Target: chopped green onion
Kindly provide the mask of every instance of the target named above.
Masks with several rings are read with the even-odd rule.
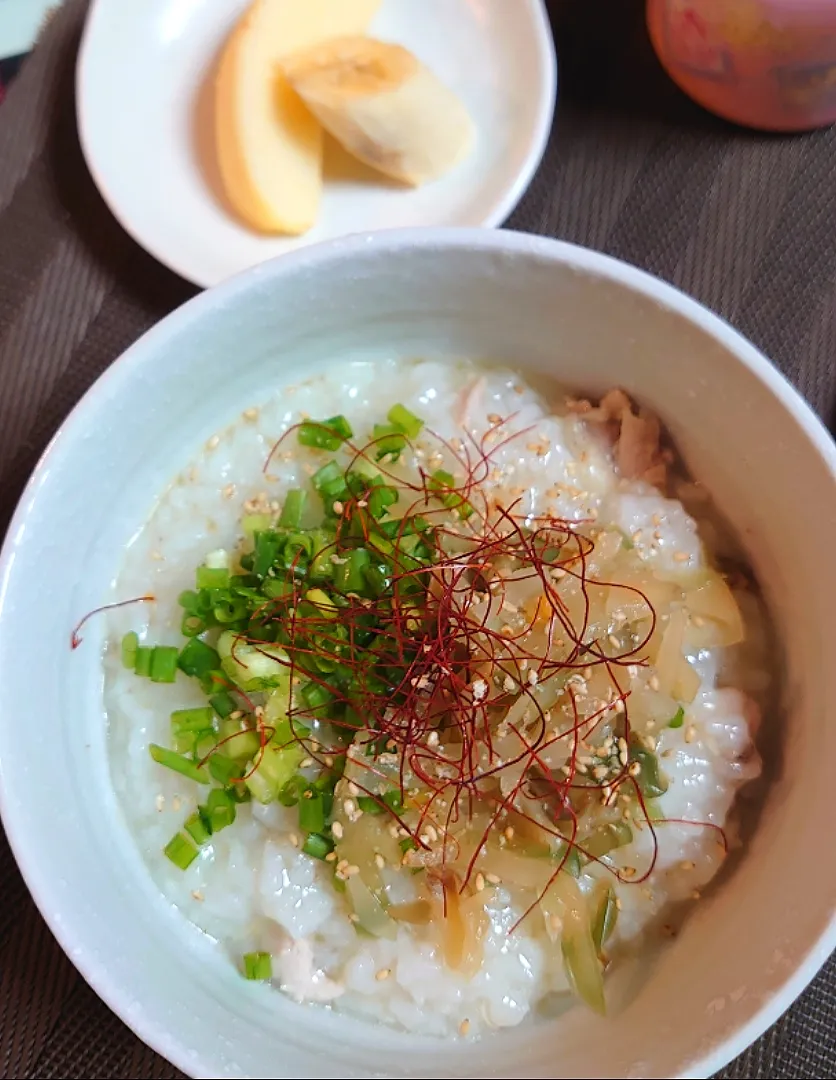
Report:
[[[149,675],[153,682],[162,683],[173,683],[176,679],[178,656],[178,649],[173,646],[156,646],[152,652]]]
[[[651,799],[658,798],[668,790],[668,781],[661,770],[657,756],[653,753],[634,743],[630,748],[630,761],[639,763],[639,771],[635,779],[641,793],[645,799]]]
[[[246,536],[252,537],[257,533],[269,529],[271,522],[271,517],[267,514],[250,514],[243,517],[241,522],[242,530]]]
[[[184,828],[198,846],[201,846],[209,841],[211,837],[211,833],[205,820],[200,811],[196,811],[184,822]]]
[[[232,695],[224,689],[209,697],[209,701],[211,706],[214,711],[220,718],[224,719],[229,716],[232,712],[237,711],[239,707]]]
[[[368,796],[358,796],[357,801],[358,809],[365,813],[376,815],[383,813],[385,808],[376,800]]]
[[[196,614],[201,611],[201,598],[198,593],[192,590],[186,590],[179,595],[178,600],[179,606],[183,607],[186,612]]]
[[[260,739],[256,731],[246,726],[240,720],[226,719],[221,725],[220,735],[223,753],[229,758],[240,760],[246,760],[255,757],[260,748]]]
[[[370,489],[367,500],[370,514],[377,520],[384,516],[387,512],[389,507],[398,501],[399,495],[395,488],[382,484],[377,484]],[[399,528],[402,522],[397,522]]]
[[[333,451],[339,449],[343,442],[353,436],[353,430],[344,416],[340,415],[322,421],[306,421],[299,426],[298,433],[298,441],[300,445]]]
[[[397,790],[391,790],[384,793],[383,797],[383,801],[386,805],[394,814],[398,815],[402,813],[404,809],[404,805],[401,792]]]
[[[386,425],[379,425],[375,424],[373,430],[373,437],[375,444],[375,457],[378,462],[387,457],[392,461],[396,461],[406,446],[407,440],[402,430],[394,424]]]
[[[181,651],[176,665],[187,675],[200,678],[209,672],[220,667],[220,658],[216,650],[197,638],[192,638]]]
[[[602,883],[603,888],[599,886],[599,895],[592,921],[591,931],[596,950],[600,954],[604,945],[614,930],[618,915],[618,909],[616,895],[611,885]]]
[[[349,553],[345,561],[334,566],[333,579],[335,588],[344,593],[362,593],[366,588],[365,569],[370,566],[371,558],[366,548],[354,548]]]
[[[303,832],[319,833],[325,828],[325,814],[322,794],[308,789],[299,801],[299,825]]]
[[[209,824],[210,829],[213,834],[232,824],[236,816],[235,803],[232,797],[225,791],[219,788],[215,788],[209,792],[204,812]]]
[[[408,836],[399,841],[399,847],[402,853],[406,854],[408,851],[417,849],[417,845],[412,837]]]
[[[301,525],[302,515],[306,498],[306,492],[302,489],[292,489],[287,492],[281,514],[278,523],[280,527],[298,529]]]
[[[434,494],[448,509],[456,511],[461,519],[465,520],[471,516],[474,511],[473,506],[459,493],[455,489],[455,480],[452,474],[444,470],[438,470],[428,478],[427,485],[429,491]]]
[[[185,871],[197,857],[198,851],[192,839],[181,831],[175,835],[164,848],[164,853],[175,866]]]
[[[247,953],[243,957],[244,974],[246,979],[254,981],[269,981],[272,977],[272,961],[271,954],[264,952]]]
[[[213,779],[224,787],[228,787],[236,780],[240,780],[244,774],[241,764],[237,761],[220,753],[212,753],[208,760],[208,768]]]
[[[188,709],[177,710],[171,713],[171,719],[172,731],[175,735],[189,733],[199,733],[212,729],[214,718],[213,709],[207,706]]]
[[[303,844],[302,851],[310,856],[324,861],[334,848],[334,843],[328,838],[319,833],[312,832],[308,836]]]
[[[311,481],[315,489],[323,500],[330,513],[334,500],[341,499],[349,493],[343,469],[336,461],[330,461],[313,474]]]
[[[253,555],[253,570],[256,575],[261,578],[265,577],[275,562],[282,546],[282,538],[277,533],[269,531],[257,533]]]
[[[206,631],[208,627],[206,622],[201,616],[187,613],[185,613],[181,623],[181,631],[184,637],[196,637]]]
[[[390,410],[387,417],[391,424],[402,431],[409,439],[415,439],[423,428],[423,421],[416,416],[401,404],[396,404]]]
[[[680,706],[674,716],[669,722],[667,727],[676,729],[682,727],[684,722],[685,714],[684,707]]]
[[[136,664],[136,659],[139,641],[138,636],[135,632],[131,631],[124,635],[121,642],[121,657],[123,666],[129,670],[135,670]]]
[[[151,665],[151,661],[154,650],[152,647],[139,646],[136,651],[135,662],[135,671],[137,675],[146,677],[150,675]]]
[[[207,566],[200,566],[196,572],[196,584],[198,589],[224,589],[228,587],[230,578],[230,572],[228,568],[211,568]]]
[[[155,762],[176,772],[198,783],[205,784],[210,783],[210,779],[205,769],[200,769],[194,761],[173,751],[155,744],[149,744],[149,753]]]
[[[581,845],[584,851],[591,857],[600,858],[614,850],[632,842],[633,838],[632,830],[626,822],[616,821],[599,826]]]

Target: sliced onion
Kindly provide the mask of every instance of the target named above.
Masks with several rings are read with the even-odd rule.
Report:
[[[396,937],[397,931],[396,925],[388,915],[379,901],[359,876],[355,875],[346,880],[346,892],[354,912],[357,916],[358,925],[372,935],[378,937],[392,939]]]

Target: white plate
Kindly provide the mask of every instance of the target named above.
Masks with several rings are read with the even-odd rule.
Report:
[[[109,207],[123,226],[150,253],[184,277],[207,287],[241,270],[305,244],[353,232],[414,225],[501,225],[521,198],[541,158],[550,130],[556,92],[556,63],[550,28],[542,0],[385,0],[369,32],[409,47],[464,99],[475,120],[479,135],[476,152],[450,175],[419,190],[397,189],[335,151],[327,165],[330,175],[318,225],[302,238],[264,238],[243,227],[224,209],[213,170],[208,85],[219,48],[249,0],[93,0],[79,59],[77,90],[79,128],[87,163]]]

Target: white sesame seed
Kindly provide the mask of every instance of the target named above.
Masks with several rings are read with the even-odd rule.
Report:
[[[470,1029],[470,1020],[466,1018],[462,1020],[459,1026],[459,1032],[462,1037],[467,1036]]]
[[[294,833],[290,833],[288,838],[290,843],[294,847],[299,847],[299,840],[298,836]]]
[[[552,914],[549,918],[549,925],[552,932],[556,934],[560,932],[563,924],[560,916],[556,914]]]
[[[483,891],[485,887],[485,880],[484,876],[481,872],[477,872],[475,879],[475,885],[477,892]]]
[[[673,557],[675,562],[686,562],[690,560],[690,556],[687,552],[681,551],[675,552]]]
[[[332,505],[333,512],[338,515],[343,513],[344,507],[343,503],[339,500],[335,500]]]
[[[385,865],[385,861],[383,857],[380,853],[375,853],[374,860],[376,865],[378,869],[383,869]]]
[[[697,728],[693,725],[689,725],[685,730],[684,735],[684,739],[686,743],[690,744],[696,739],[697,735]]]
[[[182,805],[182,801],[179,795],[175,794],[172,799],[172,809],[176,812],[180,810]]]
[[[155,804],[157,812],[162,812],[164,808],[165,804],[165,796],[161,794],[157,794],[155,801]]]
[[[356,811],[357,807],[355,802],[351,799],[345,799],[343,802],[343,809],[346,815],[350,818]]]
[[[350,795],[356,798],[360,795],[360,790],[356,783],[351,780],[348,784],[348,790]]]
[[[230,499],[234,497],[236,490],[234,483],[228,483],[222,490],[222,496],[226,499]]]
[[[505,828],[504,833],[506,840],[510,842],[513,838],[515,834],[514,826],[509,826]]]
[[[659,692],[660,684],[658,677],[654,674],[649,678],[648,684],[651,690],[655,692]]]
[[[501,878],[497,875],[493,873],[489,873],[484,876],[487,882],[493,885],[499,885],[501,882]]]
[[[344,834],[344,830],[343,826],[339,821],[335,821],[332,825],[332,831],[333,835],[337,840],[342,839]]]
[[[243,415],[244,419],[250,422],[254,421],[258,418],[259,412],[258,408],[251,407],[244,410]]]
[[[427,738],[427,745],[430,747],[434,747],[438,746],[439,742],[439,735],[437,731],[433,730],[429,734]]]
[[[207,450],[212,451],[218,447],[220,443],[220,437],[216,434],[211,436],[206,445]]]
[[[353,864],[345,867],[343,873],[346,878],[354,876],[360,873],[360,869],[358,865]]]
[[[375,979],[380,982],[384,981],[390,977],[391,973],[391,969],[387,968],[382,968],[376,972]]]
[[[204,900],[204,896],[202,892],[196,889],[191,891],[191,895],[195,901],[201,902]]]
[[[325,857],[325,860],[329,862],[334,862],[337,858],[335,851],[328,852]]]
[[[300,762],[299,767],[303,769],[311,767],[314,763],[313,758],[307,757]]]

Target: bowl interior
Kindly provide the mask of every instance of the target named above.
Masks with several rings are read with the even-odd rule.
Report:
[[[835,457],[827,436],[800,400],[750,346],[697,305],[632,269],[567,245],[506,234],[425,231],[350,238],[265,265],[194,301],[148,334],[103,377],[65,426],[27,490],[4,549],[0,620],[0,773],[4,822],[30,887],[63,946],[98,991],[143,1037],[193,1077],[704,1076],[720,1067],[785,1008],[833,947],[836,862],[822,858],[821,821],[829,820],[831,767],[836,751],[835,630],[829,607],[836,583]],[[109,782],[102,703],[101,624],[88,623],[81,648],[70,650],[70,630],[80,615],[102,602],[128,541],[167,482],[223,421],[319,368],[356,356],[476,356],[508,362],[594,393],[618,384],[660,412],[698,478],[709,486],[748,549],[768,595],[784,643],[788,691],[768,795],[754,836],[739,864],[697,908],[681,936],[652,961],[632,1000],[604,1022],[577,1008],[558,1020],[504,1033],[473,1046],[439,1045],[327,1015],[241,981],[205,939],[157,894],[133,845]]]

